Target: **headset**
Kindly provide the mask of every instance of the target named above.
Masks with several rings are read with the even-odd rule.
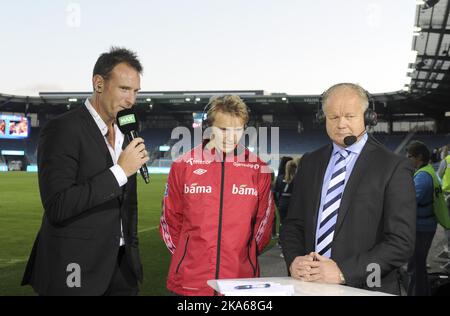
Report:
[[[202,134],[209,126],[210,128],[210,123],[208,117],[207,119],[207,114],[211,106],[213,101],[218,97],[211,97],[208,102],[203,109],[202,112],[201,118],[202,118],[201,124],[202,128]]]
[[[377,125],[378,121],[378,117],[376,112],[375,111],[375,103],[373,97],[369,94],[367,90],[364,90],[366,96],[369,103],[369,107],[365,110],[364,115],[364,122],[365,126],[367,126],[371,127]],[[316,120],[319,124],[323,124],[324,123],[326,118],[325,114],[322,109],[323,107],[323,98],[325,94],[329,91],[329,89],[327,90],[321,94],[319,101],[318,108],[316,115]],[[330,89],[334,87],[334,86],[330,88]]]

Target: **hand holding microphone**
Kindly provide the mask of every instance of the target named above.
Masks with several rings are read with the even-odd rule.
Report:
[[[120,130],[127,138],[129,142],[128,146],[124,150],[118,159],[118,163],[122,168],[128,177],[139,170],[145,182],[149,184],[149,175],[146,163],[149,159],[147,151],[145,149],[144,140],[138,137],[138,121],[134,112],[132,109],[125,109],[117,113],[117,124]]]
[[[138,137],[131,141],[129,145],[125,148],[118,159],[118,163],[124,171],[127,177],[132,175],[142,168],[149,159],[149,158],[145,149],[144,140]]]

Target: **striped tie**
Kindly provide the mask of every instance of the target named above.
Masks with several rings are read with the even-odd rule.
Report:
[[[333,239],[339,209],[344,189],[346,170],[346,159],[350,152],[345,150],[339,150],[339,157],[335,163],[324,202],[322,210],[320,214],[320,222],[316,242],[316,252],[326,257],[330,258],[331,254],[331,246]]]

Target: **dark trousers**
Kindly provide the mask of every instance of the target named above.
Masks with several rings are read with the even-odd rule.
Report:
[[[120,247],[120,248],[115,269],[110,283],[107,290],[104,294],[104,296],[136,296],[139,290],[137,280],[130,267],[127,259],[125,255],[125,246]]]
[[[279,207],[280,223],[282,225],[287,215],[290,199],[290,197],[281,197],[279,203]]]
[[[408,273],[410,277],[410,282],[408,288],[408,296],[430,296],[430,289],[428,281],[428,275],[426,265],[426,261],[428,254],[433,238],[435,234],[435,231],[427,232],[423,232],[417,231],[416,236],[415,251],[408,264]]]

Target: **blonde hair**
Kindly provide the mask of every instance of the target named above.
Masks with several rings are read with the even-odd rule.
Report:
[[[292,160],[295,162],[295,163],[297,167],[300,165],[300,161],[301,161],[303,155],[300,155],[296,157]]]
[[[288,183],[291,183],[295,176],[297,169],[297,165],[294,160],[291,160],[286,163],[284,180]]]
[[[224,95],[226,96],[213,97],[210,101],[210,106],[207,112],[207,116],[208,124],[211,125],[214,123],[215,115],[219,112],[226,114],[230,114],[243,120],[244,124],[248,124],[249,116],[248,109],[246,105],[241,98],[237,95]]]
[[[327,101],[331,94],[340,88],[349,89],[357,93],[360,98],[362,102],[361,105],[363,109],[363,111],[366,111],[369,105],[369,95],[367,91],[359,85],[354,83],[339,83],[334,85],[329,88],[323,93],[321,98],[322,100],[322,110],[324,111],[326,104]]]

